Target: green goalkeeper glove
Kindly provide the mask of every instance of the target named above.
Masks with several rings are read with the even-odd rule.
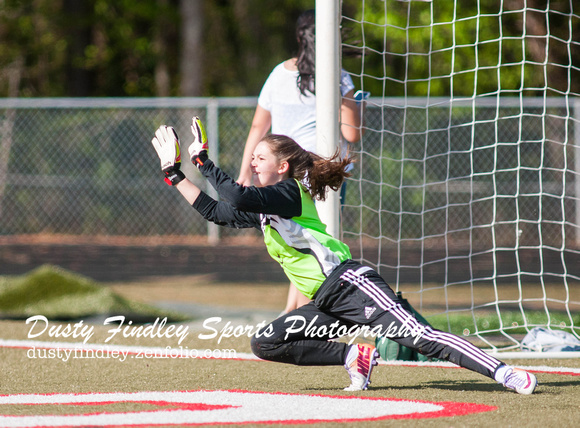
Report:
[[[173,185],[174,186],[183,180],[186,177],[180,169],[181,163],[181,155],[178,135],[172,127],[163,125],[158,128],[152,141],[152,143],[161,161],[161,168],[165,176],[164,180],[169,185]]]
[[[194,116],[192,119],[192,124],[191,129],[193,136],[193,141],[188,150],[192,161],[198,168],[203,165],[208,158],[208,141],[206,133],[202,123],[198,116]]]

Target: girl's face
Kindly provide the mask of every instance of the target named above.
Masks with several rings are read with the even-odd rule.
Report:
[[[253,174],[253,182],[256,187],[262,187],[275,184],[280,181],[286,178],[286,174],[288,171],[288,163],[285,161],[281,163],[271,150],[269,145],[262,140],[255,148],[250,166]]]

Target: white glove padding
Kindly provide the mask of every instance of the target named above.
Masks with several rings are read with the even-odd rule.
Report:
[[[165,181],[170,185],[175,185],[184,179],[185,175],[180,171],[181,161],[181,154],[178,136],[173,127],[163,125],[158,128],[152,141],[152,143],[161,161],[161,168],[165,176]]]
[[[199,167],[203,165],[208,158],[207,149],[208,151],[208,139],[205,130],[201,121],[196,115],[192,119],[192,124],[191,129],[193,136],[193,141],[188,150],[192,161],[195,165]]]

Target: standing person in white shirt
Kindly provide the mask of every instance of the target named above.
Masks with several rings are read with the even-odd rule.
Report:
[[[249,187],[252,183],[252,174],[250,168],[253,153],[257,145],[270,130],[274,134],[285,135],[293,139],[307,151],[316,152],[316,107],[315,84],[315,10],[308,10],[300,15],[296,24],[296,35],[299,48],[297,56],[289,59],[275,67],[264,84],[258,99],[258,103],[245,146],[238,183]],[[342,136],[341,149],[344,156],[346,153],[347,144],[359,141],[361,137],[361,113],[354,97],[354,84],[349,74],[341,69],[341,82],[340,89],[342,98],[340,111],[341,132]],[[309,302],[308,298],[303,295],[291,284],[284,314]],[[341,191],[341,200],[344,196],[344,191]]]

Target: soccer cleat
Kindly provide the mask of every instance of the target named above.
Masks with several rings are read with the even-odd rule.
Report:
[[[529,395],[533,393],[537,385],[537,381],[536,377],[532,374],[525,371],[523,369],[513,368],[509,367],[507,370],[506,374],[504,378],[503,385],[508,388],[513,389],[518,393],[524,395]]]
[[[374,366],[377,365],[378,352],[374,346],[367,344],[357,344],[352,347],[347,356],[345,367],[351,379],[351,385],[343,390],[348,391],[353,391],[366,390],[370,382],[371,373]]]

